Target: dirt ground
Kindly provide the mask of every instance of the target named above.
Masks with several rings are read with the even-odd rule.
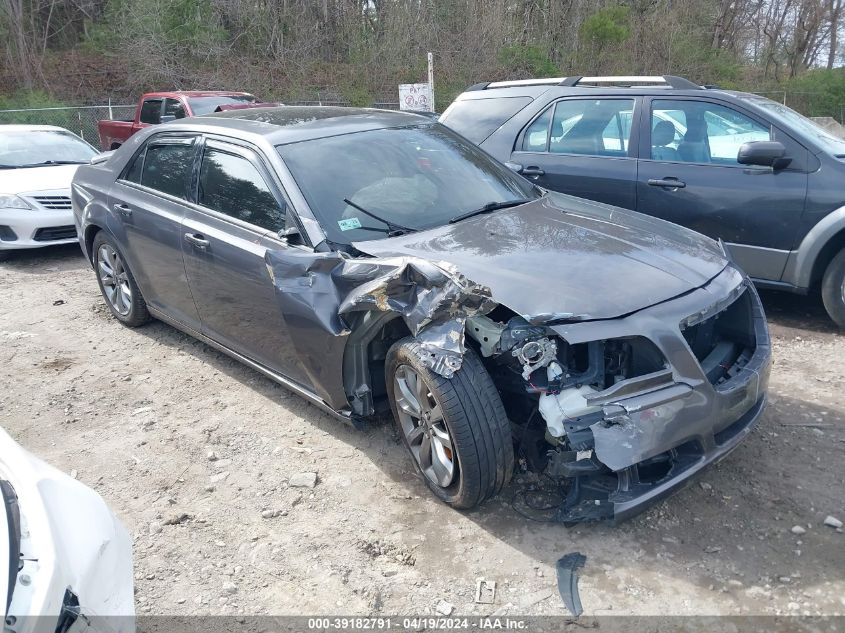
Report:
[[[524,519],[510,506],[517,482],[478,512],[458,513],[437,502],[413,475],[409,458],[389,424],[360,432],[339,423],[261,375],[160,322],[132,331],[112,320],[99,295],[94,276],[76,246],[16,256],[0,265],[0,423],[26,448],[99,491],[133,534],[137,611],[143,614],[433,614],[443,600],[458,614],[567,614],[556,589],[555,562],[562,554],[579,551],[588,557],[579,582],[585,614],[845,614],[845,533],[822,524],[828,514],[845,521],[843,469],[845,448],[845,339],[826,318],[818,299],[768,293],[763,296],[772,328],[775,358],[768,410],[757,430],[730,456],[689,487],[643,515],[619,526],[591,525],[572,528]],[[492,606],[473,602],[478,577],[498,583]],[[315,487],[291,487],[289,478],[308,472],[318,473]]]

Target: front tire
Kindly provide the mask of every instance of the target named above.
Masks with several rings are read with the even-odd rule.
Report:
[[[826,310],[831,318],[840,328],[845,329],[845,249],[843,249],[830,262],[825,272],[822,283],[822,297]]]
[[[140,290],[122,254],[112,239],[105,232],[99,231],[93,242],[93,262],[99,286],[107,305],[115,318],[128,327],[138,327],[148,322],[151,318]]]
[[[438,498],[457,509],[471,509],[499,493],[512,476],[514,457],[510,426],[499,395],[488,373],[473,350],[467,349],[464,355],[462,366],[450,380],[433,372],[420,361],[423,353],[419,342],[412,338],[406,338],[394,344],[387,354],[386,363],[387,390],[396,425],[411,455],[417,471]]]

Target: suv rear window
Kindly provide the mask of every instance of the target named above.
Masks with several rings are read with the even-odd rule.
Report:
[[[532,101],[531,97],[502,97],[485,99],[471,99],[454,102],[443,115],[440,122],[448,126],[474,143],[481,143],[508,120]]]

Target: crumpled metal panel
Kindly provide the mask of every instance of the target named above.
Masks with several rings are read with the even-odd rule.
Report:
[[[475,284],[446,262],[436,263],[413,257],[392,257],[372,260],[345,260],[340,271],[340,278],[347,284],[361,283],[350,290],[338,309],[340,314],[361,310],[393,311],[403,316],[411,332],[420,342],[422,349],[428,354],[421,360],[439,375],[449,378],[460,368],[464,352],[464,330],[467,317],[479,314],[486,314],[494,308],[489,288]]]
[[[343,338],[351,331],[342,316],[358,311],[394,312],[402,317],[426,354],[421,360],[435,372],[449,378],[460,368],[465,350],[464,330],[467,317],[489,312],[497,305],[491,300],[489,288],[474,283],[444,261],[437,263],[414,257],[396,257],[353,259],[339,253],[311,253],[291,250],[267,250],[265,257],[266,265],[280,301],[283,313],[301,354],[306,358],[325,353],[325,333]],[[305,326],[317,324],[322,332],[317,334],[306,327],[297,328],[298,322]]]

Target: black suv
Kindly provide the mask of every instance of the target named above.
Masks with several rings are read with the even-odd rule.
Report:
[[[759,95],[699,86],[678,76],[642,77],[576,77],[482,83],[468,88],[444,113],[439,120],[542,187],[630,209],[675,222],[725,242],[736,262],[761,286],[803,293],[820,285],[826,309],[838,326],[845,328],[845,142],[789,108]]]

